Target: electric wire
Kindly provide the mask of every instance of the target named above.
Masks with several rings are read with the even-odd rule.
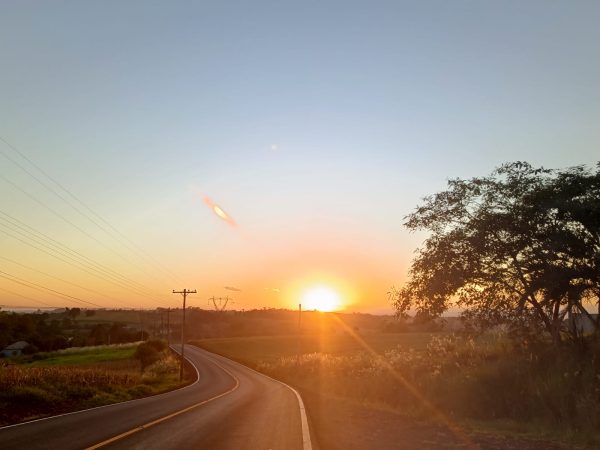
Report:
[[[16,240],[51,256],[61,261],[143,297],[154,294],[141,291],[144,286],[118,273],[72,249],[56,240],[38,231],[10,215],[1,211],[4,216],[4,224],[0,224],[11,231],[33,242],[38,245],[32,244],[4,230],[0,231]],[[105,227],[99,223],[46,183],[17,161],[0,150],[0,154],[69,206],[127,249],[149,265],[148,260],[153,258],[125,237],[122,233],[89,207],[80,199],[4,138],[0,135],[0,140],[90,213],[107,226]],[[0,178],[33,201],[110,252],[118,256],[127,263],[132,264],[130,260],[89,233],[21,187],[0,173]],[[12,262],[65,283],[72,285],[112,300],[122,302],[112,297],[29,267],[13,261]],[[176,278],[178,277],[155,261],[154,269],[160,266],[159,273],[169,275]],[[86,301],[57,291],[50,290],[73,300]],[[159,304],[164,304],[160,300],[150,299]],[[116,238],[114,234],[118,234],[121,239]],[[106,227],[110,228],[113,233],[109,232]],[[146,258],[139,256],[142,252]],[[127,241],[129,245],[125,244],[123,240]]]
[[[24,240],[4,230],[0,229],[0,233],[1,232],[19,241],[24,244],[29,246],[50,256],[74,267],[96,277],[104,280],[114,284],[135,294],[143,297],[155,303],[162,305],[164,302],[155,299],[149,298],[147,294],[141,293],[133,288],[130,287],[112,279],[107,278],[97,273],[95,273],[77,264],[62,258],[54,254]]]
[[[19,297],[32,301],[37,302],[43,305],[54,308],[58,308],[58,306],[52,305],[49,304],[37,299],[17,293],[7,289],[0,287],[0,290]],[[1,306],[8,307],[6,306],[11,307],[11,305],[0,305]],[[22,308],[24,307],[20,307],[18,308]]]
[[[150,292],[139,288],[109,273],[99,270],[92,266],[73,257],[60,249],[56,249],[17,230],[12,229],[8,226],[6,224],[0,223],[0,228],[4,226],[4,230],[0,229],[0,231],[9,236],[38,250],[42,250],[37,245],[40,245],[46,249],[45,253],[49,253],[47,251],[58,253],[62,258],[66,258],[71,265],[93,271],[104,279],[109,279],[114,282],[119,283],[120,286],[128,288],[138,293],[143,296],[153,296],[154,294]],[[20,235],[36,244],[32,246],[31,242],[27,243],[20,238],[6,231],[6,228]],[[60,260],[67,262],[63,259]]]
[[[113,301],[125,304],[130,307],[137,308],[136,306],[132,305],[114,297],[105,294],[95,290],[69,281],[64,279],[26,265],[0,255],[0,258],[13,264],[37,273],[64,283],[100,296]]]
[[[39,284],[22,279],[4,271],[0,270],[0,277],[7,279],[10,281],[32,288],[32,289],[43,290],[47,291],[51,293],[65,298],[70,299],[83,304],[87,304],[98,307],[103,308],[104,306],[90,301],[84,300],[78,297],[63,293],[63,292],[52,289]]]
[[[0,210],[0,220],[3,220],[11,225],[9,228],[23,235],[23,232],[33,235],[37,241],[43,241],[51,247],[58,247],[61,253],[69,253],[71,257],[78,259],[82,259],[86,264],[94,266],[98,270],[116,278],[121,279],[126,283],[129,283],[141,290],[146,290],[145,286],[132,280],[102,264],[95,261],[87,257],[81,253],[37,230],[33,228],[16,218]],[[19,231],[14,230],[18,227]],[[41,245],[48,246],[40,243]]]
[[[0,154],[22,170],[50,192],[59,198],[78,213],[89,220],[106,233],[108,234],[104,228],[93,219],[84,214],[80,209],[59,193],[50,186],[42,181],[19,163],[10,157],[5,152],[0,151]],[[134,265],[137,269],[142,271],[148,275],[148,272],[135,265],[127,258],[111,247],[102,242],[94,236],[82,230],[81,228],[77,227],[78,230],[107,250],[128,263]]]
[[[129,239],[105,219],[92,209],[70,190],[50,175],[23,152],[0,135],[0,140],[9,148],[16,153],[56,186],[65,193],[97,219],[107,226],[105,227],[97,222],[94,218],[86,214],[51,187],[33,174],[26,168],[5,153],[0,151],[2,155],[63,201],[80,214],[86,218],[114,240],[118,242],[143,261],[150,266],[154,266],[154,271],[158,267],[158,272],[162,274],[167,274],[177,281],[181,281],[177,276]],[[108,231],[106,227],[107,227],[113,232]]]

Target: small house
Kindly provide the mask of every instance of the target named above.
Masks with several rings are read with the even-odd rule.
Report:
[[[18,341],[4,348],[0,353],[4,357],[10,357],[19,356],[23,354],[23,350],[29,345],[26,341]]]

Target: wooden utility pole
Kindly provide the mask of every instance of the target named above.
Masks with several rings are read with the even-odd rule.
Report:
[[[196,293],[196,290],[191,290],[185,289],[182,291],[177,291],[173,290],[172,292],[175,294],[182,294],[183,298],[182,322],[181,335],[181,349],[180,370],[180,383],[183,379],[183,374],[184,354],[185,332],[185,319],[186,299],[187,295]]]
[[[144,334],[143,315],[141,307],[139,311],[140,321],[140,341],[144,341]]]
[[[302,336],[301,335],[301,323],[302,307],[300,302],[298,312],[299,312],[298,319],[298,329],[297,350],[297,363],[298,365],[300,361],[301,349],[302,346],[301,343]]]
[[[170,306],[167,310],[167,338],[168,346],[170,346],[170,336],[171,332],[170,325]]]

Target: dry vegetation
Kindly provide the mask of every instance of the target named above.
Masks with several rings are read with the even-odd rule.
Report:
[[[0,424],[9,424],[53,414],[108,404],[154,394],[171,389],[179,385],[177,360],[167,352],[162,352],[158,358],[142,372],[139,360],[132,358],[137,346],[102,346],[101,348],[83,349],[51,353],[37,357],[35,362],[28,364],[16,364],[0,366]]]
[[[409,334],[387,335],[366,335],[360,337],[367,346],[378,351],[370,352],[351,335],[324,338],[329,343],[319,351],[311,351],[309,345],[303,346],[308,350],[298,356],[295,346],[286,348],[286,338],[275,337],[259,340],[202,340],[198,345],[245,362],[263,372],[287,382],[309,395],[334,397],[420,419],[431,419],[433,411],[424,405],[423,397],[452,420],[474,429],[525,434],[559,439],[580,445],[596,446],[600,441],[600,347],[597,342],[588,342],[586,349],[566,347],[559,353],[542,343],[514,342],[502,336],[488,336],[477,339],[437,333],[433,335],[420,334],[418,341]],[[273,341],[280,341],[281,355],[275,358],[274,352],[279,346]],[[305,341],[319,341],[319,336],[303,337]],[[397,341],[397,346],[390,347],[394,335]],[[412,393],[413,388],[420,394],[421,398]],[[346,346],[340,343],[345,338]]]

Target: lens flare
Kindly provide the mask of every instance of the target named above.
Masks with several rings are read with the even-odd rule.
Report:
[[[356,332],[354,328],[348,325],[342,318],[337,315],[332,315],[333,319],[339,323],[346,332],[360,345],[379,362],[384,369],[400,384],[404,386],[423,406],[433,414],[435,418],[459,439],[463,443],[465,447],[471,450],[479,450],[480,448],[451,418],[447,416],[439,409],[414,385],[408,380],[389,362],[378,353]]]
[[[233,218],[223,210],[220,206],[213,202],[210,198],[205,196],[203,200],[206,205],[221,219],[226,222],[231,226],[235,227],[238,225]]]

